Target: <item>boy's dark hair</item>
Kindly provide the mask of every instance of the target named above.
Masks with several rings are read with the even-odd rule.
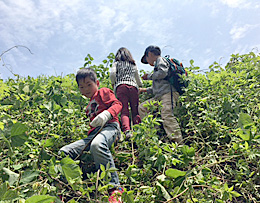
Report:
[[[148,53],[151,52],[155,55],[158,56],[162,55],[161,54],[161,51],[159,47],[157,46],[151,45],[147,47],[143,56],[141,59],[141,62],[145,64],[149,64],[148,63],[146,60],[146,56],[148,56]]]
[[[115,61],[127,61],[132,64],[135,65],[135,61],[132,56],[130,52],[127,48],[123,47],[121,47],[117,52],[115,56]]]
[[[78,69],[76,76],[76,80],[78,85],[79,85],[79,81],[88,77],[93,81],[96,83],[97,81],[97,76],[95,72],[92,68],[83,68],[79,70]]]

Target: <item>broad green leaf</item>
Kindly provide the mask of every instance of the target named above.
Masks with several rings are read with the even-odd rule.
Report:
[[[239,148],[239,144],[237,143],[233,143],[233,149],[236,150]]]
[[[239,130],[237,133],[239,137],[245,141],[249,141],[250,139],[250,133],[247,133],[242,130]]]
[[[180,163],[184,163],[182,161],[175,158],[172,158],[172,164],[175,166]]]
[[[171,197],[165,188],[157,181],[156,183],[157,187],[158,185],[162,193],[164,198],[167,200],[171,199]]]
[[[249,146],[248,142],[246,140],[245,142],[245,149],[248,150]]]
[[[20,123],[16,123],[12,126],[11,131],[11,136],[23,135],[28,129],[28,127],[24,124]]]
[[[37,171],[32,171],[28,170],[23,173],[22,174],[21,181],[19,182],[26,184],[24,183],[29,183],[33,181],[37,176],[38,178],[39,172]]]
[[[12,136],[11,139],[11,143],[12,147],[18,147],[24,144],[24,142],[28,140],[28,136],[26,134],[22,134],[20,135]]]
[[[181,171],[176,169],[169,168],[171,169],[166,170],[165,174],[167,174],[165,175],[172,178],[176,178],[181,176],[185,176],[186,174],[186,172],[185,171]]]
[[[20,146],[24,144],[24,142],[28,140],[28,136],[24,133],[28,130],[28,127],[24,124],[20,123],[16,123],[12,126],[11,131],[11,143],[12,147],[16,147]]]
[[[69,202],[68,200],[68,203],[76,203],[78,202],[73,199],[72,198]]]
[[[50,138],[46,140],[42,140],[41,143],[44,147],[50,147],[54,146],[55,142],[56,139],[54,138]]]
[[[100,168],[103,173],[105,170],[105,166],[101,164],[100,163]]]
[[[124,192],[122,195],[122,198],[123,202],[132,203],[134,203],[134,199],[135,195],[134,197],[134,191],[131,190],[131,191]]]
[[[250,117],[251,116],[245,113],[240,113],[238,121],[238,124],[240,128],[244,129],[244,126],[252,124],[253,122],[252,118]]]
[[[73,179],[80,178],[82,173],[79,166],[75,164],[65,164],[67,165],[62,165],[62,169],[68,181],[68,179]]]
[[[48,160],[52,158],[51,157],[46,151],[43,147],[40,152],[40,159],[44,160]]]
[[[75,161],[68,157],[66,157],[61,160],[61,165],[74,164],[76,164]]]
[[[77,165],[75,161],[68,157],[64,158],[61,161],[62,170],[67,180],[72,186],[73,188],[73,184],[76,182],[81,181],[81,176],[82,172],[79,166],[80,165]],[[73,189],[75,189],[74,187]]]
[[[229,187],[228,189],[228,184],[226,182],[224,185],[224,190],[227,191],[228,191]]]
[[[0,122],[0,129],[3,130],[4,128],[4,123],[2,122]]]
[[[235,191],[234,191],[229,192],[233,195],[232,196],[236,197],[240,197],[242,195],[240,194],[239,193]]]
[[[191,157],[195,155],[195,149],[193,147],[189,147],[186,145],[185,144],[182,148],[182,150],[183,154],[184,154]]]
[[[7,168],[4,167],[3,170],[9,177],[8,181],[10,185],[12,185],[18,180],[19,176],[20,175],[12,171]]]
[[[258,135],[257,135],[253,138],[255,139],[259,139],[260,138],[260,134]]]
[[[16,192],[12,190],[11,191],[8,187],[8,183],[6,182],[1,185],[0,186],[0,200],[4,201],[5,200],[12,200],[16,198],[17,196]]]
[[[53,203],[56,199],[57,201],[57,198],[52,196],[46,195],[36,195],[34,196],[33,196],[29,198],[24,202],[27,203]]]
[[[105,177],[106,173],[105,171],[102,171],[100,177],[101,180]]]

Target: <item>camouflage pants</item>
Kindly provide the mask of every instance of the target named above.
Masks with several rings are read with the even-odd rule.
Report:
[[[152,98],[140,104],[138,110],[139,110],[139,114],[142,119],[149,113],[147,109],[143,105],[153,100],[160,101],[161,101],[162,104],[161,115],[163,122],[163,126],[168,138],[172,141],[180,142],[182,139],[182,135],[179,124],[178,123],[176,118],[173,114],[172,110],[171,93],[170,91],[169,93],[165,94],[159,98]],[[179,94],[178,92],[172,92],[173,98],[173,109],[176,105],[176,101],[178,100]]]

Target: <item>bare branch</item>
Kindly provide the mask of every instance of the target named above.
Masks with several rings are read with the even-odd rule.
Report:
[[[1,59],[3,63],[2,67],[3,66],[8,70],[14,75],[17,75],[11,70],[13,69],[9,68],[8,67],[7,65],[9,64],[5,64],[4,59],[3,60],[2,56],[11,50],[15,48],[17,48],[22,47],[26,49],[32,54],[33,54],[29,48],[25,46],[21,45],[17,45],[15,46],[14,46],[5,51],[1,53],[0,57],[0,61]],[[9,65],[10,67],[11,67],[11,65]]]
[[[25,48],[32,54],[33,54],[29,48],[25,46],[21,45],[18,45],[14,46],[5,51],[1,53],[0,58],[6,53],[13,49],[13,48],[17,48],[21,47]]]

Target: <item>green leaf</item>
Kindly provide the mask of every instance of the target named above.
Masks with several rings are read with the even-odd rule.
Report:
[[[134,203],[134,199],[135,195],[134,197],[134,191],[130,190],[132,191],[124,192],[123,191],[122,198],[123,202],[132,203]]]
[[[156,183],[157,187],[158,185],[162,193],[164,198],[167,200],[171,199],[171,197],[165,188],[157,181]]]
[[[50,147],[54,146],[55,142],[56,139],[54,138],[50,138],[46,140],[42,140],[41,143],[44,147]]]
[[[181,176],[185,176],[186,174],[186,172],[175,169],[169,168],[171,169],[166,170],[165,174],[167,174],[165,175],[172,178],[176,178]]]
[[[0,129],[3,130],[4,128],[4,123],[2,122],[0,122]]]
[[[57,198],[52,196],[46,195],[36,195],[34,196],[33,196],[29,198],[24,202],[27,203],[53,203],[56,199],[57,201]]]
[[[184,154],[191,157],[195,155],[195,149],[193,147],[189,147],[186,145],[185,144],[182,148],[182,150],[183,154]]]
[[[11,191],[8,187],[8,183],[6,182],[1,185],[0,186],[0,200],[3,200],[1,201],[0,202],[1,202],[5,200],[12,200],[16,198],[17,196],[16,192],[12,190]]]
[[[18,180],[19,176],[20,175],[12,171],[7,168],[4,167],[3,170],[9,177],[8,181],[10,185],[12,185]]]
[[[24,142],[28,140],[28,136],[24,133],[28,130],[28,127],[25,125],[20,123],[16,123],[12,126],[11,131],[11,143],[12,147],[16,147],[20,146],[24,144]]]
[[[233,143],[233,149],[236,150],[239,148],[239,144],[235,143]]]
[[[11,131],[11,136],[18,136],[24,134],[28,129],[28,127],[24,124],[20,123],[16,123],[12,126]]]
[[[72,200],[68,201],[68,203],[77,203],[74,199],[70,199]]]
[[[227,191],[228,191],[229,187],[228,189],[228,184],[226,182],[224,185],[224,190]]]
[[[76,163],[76,162],[71,159],[72,158],[67,157],[65,159],[64,157],[61,161],[62,170],[67,180],[75,190],[74,185],[74,184],[80,181],[81,181],[81,176],[82,172],[80,168]]]
[[[250,116],[251,115],[249,115],[245,113],[240,113],[238,121],[238,126],[243,129],[245,129],[243,128],[247,125],[251,125],[253,122],[253,121]]]
[[[51,157],[46,151],[43,147],[40,152],[40,159],[43,160],[47,160],[51,159]]]
[[[101,180],[105,177],[106,173],[104,170],[103,172],[101,172],[100,178]]]
[[[103,173],[105,170],[105,166],[101,164],[100,163],[100,168]]]
[[[240,197],[242,195],[240,194],[239,193],[235,191],[234,191],[229,192],[233,195],[231,196]]]
[[[248,142],[246,140],[245,142],[245,149],[248,150],[249,146]]]
[[[237,133],[239,137],[245,141],[249,141],[250,139],[250,133],[246,133],[242,130],[239,130]]]
[[[27,135],[23,134],[22,135],[18,135],[14,136],[11,137],[11,143],[12,147],[18,147],[23,145],[25,141],[29,140],[28,139]]]
[[[23,90],[25,93],[29,93],[30,89],[29,91],[29,85],[25,85],[27,86],[24,86]]]
[[[22,177],[20,182],[25,184],[28,183],[32,182],[37,176],[38,178],[39,172],[37,171],[32,171],[29,170],[25,171],[23,174],[22,172]]]

